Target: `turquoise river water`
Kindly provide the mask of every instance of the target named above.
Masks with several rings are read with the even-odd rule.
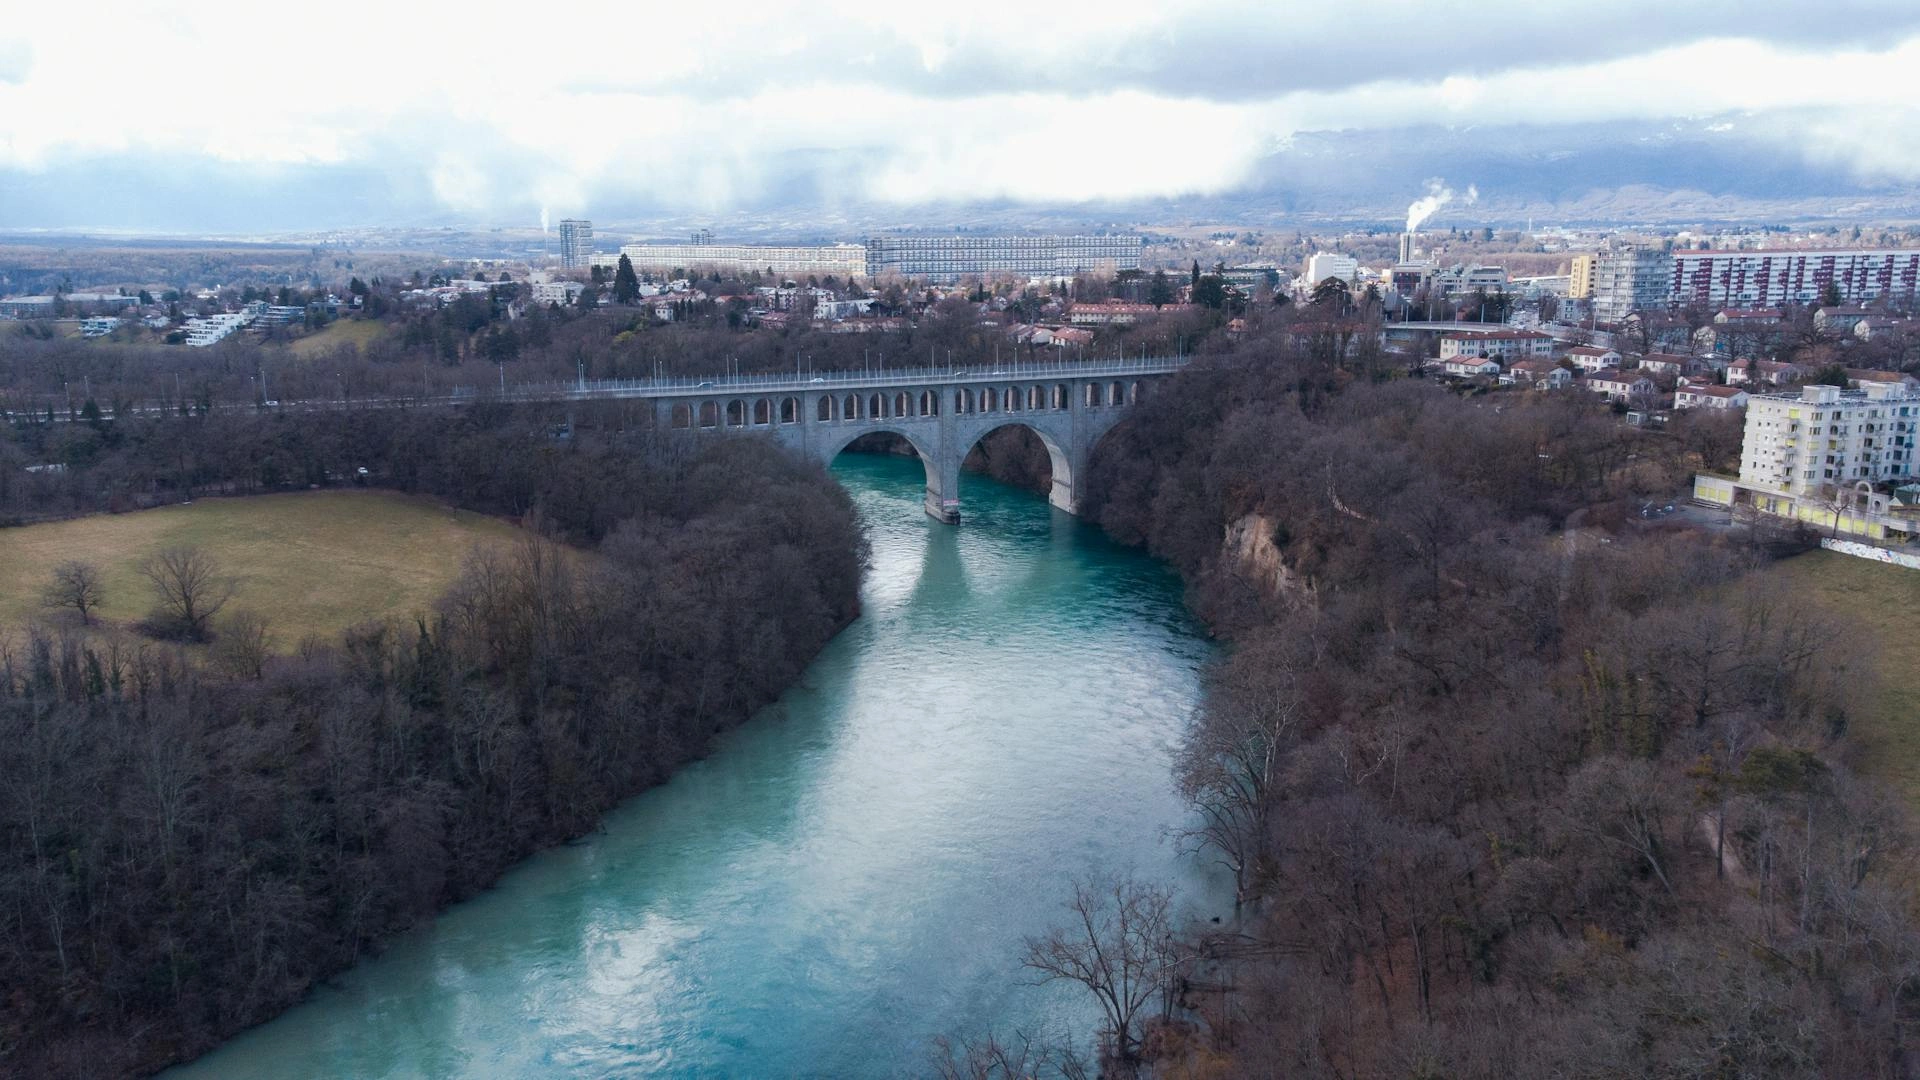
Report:
[[[1226,914],[1228,887],[1177,850],[1172,834],[1188,821],[1169,774],[1171,755],[1197,701],[1199,670],[1212,652],[1181,605],[1177,579],[1162,566],[1024,492],[968,476],[960,527],[936,525],[921,512],[923,471],[915,459],[843,454],[834,471],[856,498],[874,548],[863,616],[828,645],[795,689],[670,782],[622,804],[588,840],[530,858],[497,885],[316,991],[307,1002],[166,1076],[173,1080],[303,1077],[885,1077],[926,1075],[934,1035],[1022,1030],[1091,1033],[1097,1017],[1081,988],[1031,985],[1019,962],[1023,938],[1060,922],[1073,879],[1103,868],[1175,883],[1191,911]]]

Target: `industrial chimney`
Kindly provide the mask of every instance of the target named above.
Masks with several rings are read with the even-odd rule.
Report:
[[[1410,231],[1402,232],[1400,237],[1399,258],[1400,263],[1411,263],[1413,256],[1413,235]]]

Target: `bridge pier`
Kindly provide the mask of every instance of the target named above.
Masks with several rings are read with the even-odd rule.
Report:
[[[926,494],[924,508],[927,515],[935,520],[948,525],[958,525],[961,520],[957,499],[943,500],[939,494],[930,490]]]

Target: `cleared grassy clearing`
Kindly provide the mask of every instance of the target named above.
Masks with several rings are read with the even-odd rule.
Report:
[[[193,504],[0,530],[0,628],[18,628],[31,619],[46,618],[39,598],[56,565],[69,558],[93,562],[102,569],[108,592],[100,616],[110,623],[129,624],[145,616],[152,606],[152,590],[137,568],[151,553],[167,547],[198,546],[212,555],[240,588],[228,611],[250,611],[266,617],[284,650],[309,633],[328,635],[365,618],[407,615],[428,609],[454,579],[466,554],[476,543],[506,544],[523,534],[513,526],[481,515],[451,509],[431,499],[356,489],[197,501]]]
[[[387,332],[387,324],[372,320],[338,319],[317,332],[300,338],[290,343],[288,349],[295,356],[302,359],[318,357],[343,344],[351,344],[362,348]]]
[[[1915,633],[1914,616],[1920,609],[1920,572],[1822,550],[1800,555],[1772,566],[1767,575],[1815,608],[1845,622],[1874,643],[1868,660],[1881,685],[1853,727],[1860,746],[1859,768],[1898,787],[1910,805],[1920,811],[1920,634]]]

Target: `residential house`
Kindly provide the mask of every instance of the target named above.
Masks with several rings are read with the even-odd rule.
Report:
[[[1193,307],[1189,304],[1175,304],[1156,308],[1151,304],[1116,301],[1074,303],[1070,313],[1070,321],[1076,325],[1129,325],[1142,319],[1189,310]]]
[[[1751,309],[1724,309],[1716,313],[1711,324],[1700,329],[1695,336],[1696,346],[1703,351],[1734,356],[1755,356],[1776,346],[1785,335],[1782,312],[1776,308],[1755,308]]]
[[[1802,377],[1804,371],[1794,363],[1762,360],[1741,360],[1733,363],[1728,367],[1726,380],[1729,385],[1780,386],[1796,381]]]
[[[1655,352],[1648,353],[1641,357],[1637,365],[1637,369],[1650,375],[1678,376],[1686,373],[1691,357],[1679,354]]]
[[[1643,404],[1650,401],[1658,390],[1651,379],[1637,373],[1610,369],[1594,373],[1583,380],[1582,385],[1592,391],[1600,394],[1610,401],[1632,404]]]
[[[1722,409],[1743,408],[1747,405],[1750,395],[1739,387],[1703,383],[1686,385],[1676,389],[1674,405],[1676,409],[1700,408],[1713,408]]]
[[[1566,357],[1580,371],[1589,373],[1618,367],[1622,361],[1622,355],[1615,350],[1583,345],[1569,348],[1566,352]]]
[[[1920,381],[1912,376],[1902,372],[1868,369],[1846,368],[1846,373],[1850,389],[1860,389],[1870,384],[1895,385],[1910,387],[1920,385]]]
[[[1851,334],[1860,322],[1874,314],[1873,310],[1863,305],[1844,305],[1818,308],[1813,314],[1813,326],[1819,331],[1840,334]]]
[[[1487,357],[1509,362],[1521,359],[1549,357],[1554,343],[1551,336],[1540,332],[1502,329],[1485,331],[1457,331],[1441,335],[1439,346],[1439,358],[1444,361],[1460,357]]]
[[[1502,366],[1497,360],[1487,357],[1457,355],[1442,361],[1443,369],[1447,375],[1468,378],[1479,375],[1499,376]]]
[[[1574,377],[1570,370],[1553,361],[1536,359],[1515,362],[1509,370],[1513,382],[1553,389],[1563,388],[1572,384]]]
[[[1889,336],[1912,332],[1920,327],[1920,323],[1910,319],[1901,319],[1883,315],[1871,315],[1857,322],[1852,331],[1855,337],[1863,341],[1874,341],[1883,340]]]

